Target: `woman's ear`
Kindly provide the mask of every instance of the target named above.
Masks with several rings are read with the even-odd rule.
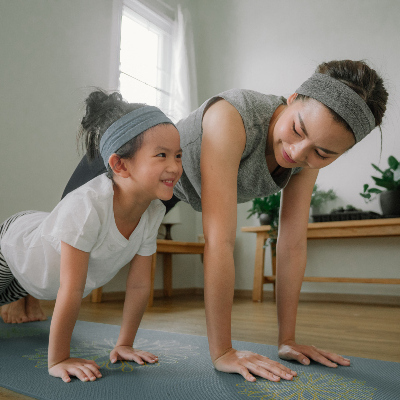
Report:
[[[296,99],[298,94],[297,93],[293,93],[292,95],[288,97],[287,102],[288,106],[289,105]]]
[[[115,175],[116,175],[126,178],[129,174],[123,158],[122,160],[118,155],[114,153],[109,158],[109,164]]]

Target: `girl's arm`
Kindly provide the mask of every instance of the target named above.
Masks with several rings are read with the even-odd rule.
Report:
[[[77,249],[61,241],[60,285],[53,314],[50,331],[48,354],[48,366],[50,375],[61,378],[66,382],[70,382],[70,375],[74,375],[82,381],[94,380],[101,377],[99,367],[94,361],[72,358],[70,358],[70,343],[73,330],[76,322],[80,307],[86,281],[89,257],[89,253]]]
[[[307,254],[307,232],[311,195],[319,170],[305,169],[292,177],[282,193],[281,210],[277,248],[277,302],[279,333],[279,356],[284,359],[294,359],[305,365],[310,363],[309,358],[330,367],[336,367],[338,363],[342,365],[349,365],[349,361],[338,355],[318,349],[313,346],[298,345],[295,341],[295,330],[297,310],[301,286],[306,266]]]
[[[127,281],[125,301],[123,311],[123,319],[119,336],[116,346],[110,354],[110,360],[114,363],[118,360],[125,360],[134,361],[141,365],[145,362],[153,363],[158,360],[157,356],[150,353],[132,348],[135,337],[145,310],[149,299],[151,283],[151,262],[152,256],[144,256],[136,255],[131,262],[130,268]]]
[[[246,141],[246,135],[241,116],[235,108],[223,99],[209,107],[204,116],[203,123],[203,137],[201,151],[201,192],[203,216],[203,226],[205,239],[204,262],[205,286],[205,302],[208,338],[211,357],[216,369],[226,372],[239,373],[248,380],[253,381],[254,377],[251,373],[276,381],[282,378],[291,379],[295,373],[282,365],[267,358],[250,352],[238,351],[232,348],[231,335],[231,312],[233,300],[235,275],[233,253],[236,235],[237,213],[237,178],[239,165]]]

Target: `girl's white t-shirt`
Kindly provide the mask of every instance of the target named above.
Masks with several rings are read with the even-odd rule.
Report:
[[[156,241],[158,230],[165,213],[165,207],[160,200],[154,200],[142,216],[138,225],[128,240],[119,232],[115,222],[113,210],[113,182],[103,174],[70,193],[59,203],[51,213],[37,212],[20,217],[11,225],[1,240],[1,251],[13,274],[28,293],[39,299],[55,299],[60,285],[60,263],[61,241],[90,254],[86,284],[83,296],[87,295],[94,289],[102,286],[111,280],[122,267],[131,261],[135,255],[148,256],[156,252]]]

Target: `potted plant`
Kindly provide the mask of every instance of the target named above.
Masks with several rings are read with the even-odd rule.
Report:
[[[322,204],[328,201],[334,200],[338,197],[337,196],[333,190],[334,189],[330,189],[327,191],[319,190],[317,184],[314,185],[314,186],[312,195],[310,205],[312,209],[312,213],[313,215],[321,213],[320,212],[320,208]]]
[[[388,164],[389,168],[382,170],[374,164],[371,164],[373,168],[381,174],[381,177],[371,176],[377,186],[381,187],[382,189],[374,187],[370,187],[368,184],[364,184],[362,193],[360,194],[366,202],[370,202],[378,195],[379,195],[382,212],[385,216],[400,216],[400,162],[393,156],[388,157]]]
[[[256,214],[260,221],[260,225],[273,225],[277,226],[278,224],[281,193],[279,192],[269,196],[261,198],[256,198],[252,200],[252,207],[248,210],[249,214],[247,219]]]
[[[269,238],[274,254],[277,240],[279,219],[279,212],[280,206],[281,192],[278,192],[269,196],[261,198],[256,198],[252,200],[252,207],[248,210],[249,214],[247,219],[254,215],[258,217],[261,225],[270,225],[270,229],[268,230]]]

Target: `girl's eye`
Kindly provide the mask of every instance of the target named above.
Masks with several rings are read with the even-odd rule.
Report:
[[[161,153],[157,154],[156,158],[157,157],[166,157],[166,153]]]
[[[316,149],[315,152],[319,158],[323,159],[321,160],[325,160],[329,157],[325,157],[320,154]]]
[[[292,129],[294,133],[298,136],[302,136],[296,131],[295,127],[295,123],[293,121],[293,124]]]

